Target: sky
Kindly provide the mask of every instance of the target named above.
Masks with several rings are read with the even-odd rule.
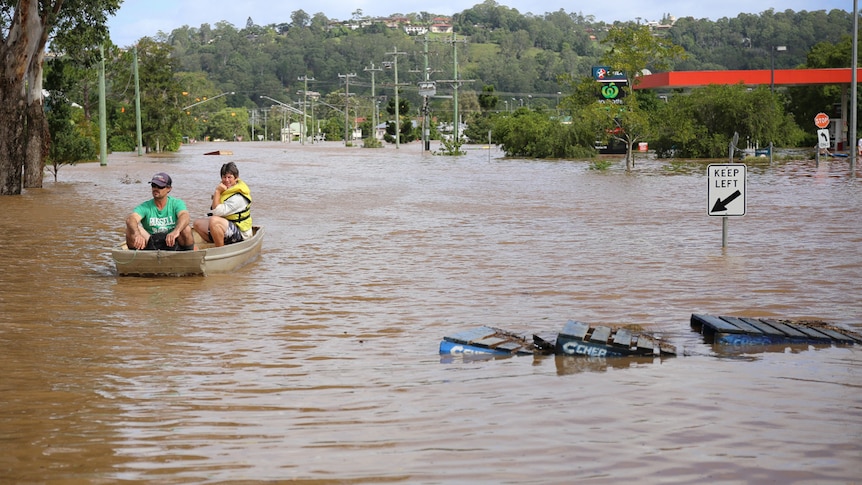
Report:
[[[154,36],[160,32],[168,33],[185,25],[196,28],[206,23],[212,26],[224,20],[238,28],[244,28],[249,17],[257,25],[289,23],[292,11],[302,10],[310,16],[321,13],[330,19],[348,20],[359,10],[363,17],[384,17],[397,13],[405,14],[422,12],[450,16],[482,3],[485,0],[439,0],[427,3],[411,2],[407,8],[403,0],[319,0],[312,4],[291,0],[124,0],[116,15],[108,20],[112,42],[121,47],[131,46],[144,36]],[[732,18],[742,13],[757,15],[769,9],[803,11],[842,9],[849,12],[853,7],[853,0],[616,0],[610,2],[547,0],[496,0],[496,4],[516,10],[522,14],[542,15],[549,12],[565,11],[594,17],[596,21],[612,22],[618,20],[658,21],[666,14],[679,18],[688,16],[716,20],[724,17]]]

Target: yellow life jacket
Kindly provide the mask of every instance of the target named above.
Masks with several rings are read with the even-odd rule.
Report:
[[[252,199],[249,188],[246,183],[241,180],[237,180],[236,184],[222,192],[219,203],[224,203],[231,195],[240,194],[248,201],[246,207],[240,212],[224,216],[228,220],[234,222],[242,232],[246,232],[252,228],[252,222],[250,210]]]

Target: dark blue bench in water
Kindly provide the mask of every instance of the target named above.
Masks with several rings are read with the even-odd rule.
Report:
[[[568,321],[558,334],[534,334],[530,337],[488,326],[481,326],[445,336],[440,344],[440,354],[451,355],[474,355],[479,354],[508,355],[550,354],[591,357],[658,356],[669,356],[676,355],[676,349],[657,337],[623,328],[616,329],[605,326],[592,326],[578,321]]]
[[[691,314],[691,327],[702,334],[707,343],[738,346],[768,345],[777,344],[850,345],[862,343],[862,336],[848,330],[839,328],[820,321],[782,320],[767,318],[734,317],[730,316],[716,316],[701,314]]]
[[[529,355],[533,354],[593,357],[659,356],[673,356],[678,353],[675,347],[656,336],[626,328],[614,328],[607,326],[593,326],[570,319],[559,332],[528,335],[520,334],[488,326],[480,326],[445,336],[440,344],[439,353],[445,355]],[[862,335],[818,321],[788,320],[691,314],[691,328],[702,334],[706,343],[736,349],[777,345],[845,345],[862,344]]]

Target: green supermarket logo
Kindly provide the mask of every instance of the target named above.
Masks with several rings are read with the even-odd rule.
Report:
[[[614,83],[609,83],[602,87],[601,90],[602,98],[610,100],[615,99],[620,95],[620,90],[618,86]]]

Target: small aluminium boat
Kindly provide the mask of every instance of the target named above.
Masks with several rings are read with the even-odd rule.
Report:
[[[174,276],[203,275],[231,272],[255,260],[260,254],[264,232],[263,227],[255,226],[252,237],[238,243],[217,247],[210,243],[204,242],[197,233],[194,234],[196,242],[194,251],[132,250],[128,249],[125,243],[112,250],[112,256],[119,276],[157,276],[170,275]]]

